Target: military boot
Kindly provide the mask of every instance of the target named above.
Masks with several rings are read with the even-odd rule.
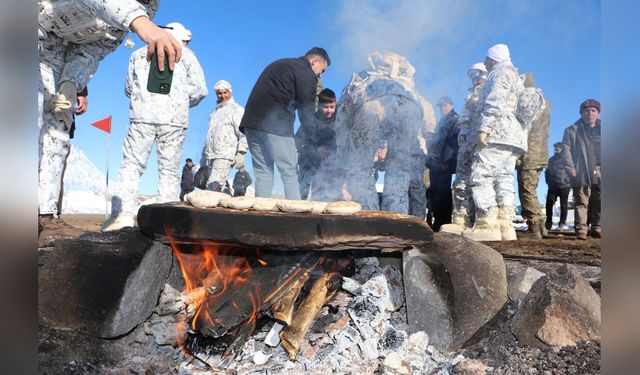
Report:
[[[48,247],[53,246],[55,239],[75,237],[79,236],[83,231],[68,224],[56,215],[50,214],[38,216],[38,227],[39,231],[38,242],[38,247]]]
[[[545,225],[544,226],[544,222],[540,221],[542,222],[539,222],[539,226],[542,237],[547,237],[548,235],[548,231]]]
[[[478,212],[475,224],[472,228],[467,228],[462,232],[462,236],[477,241],[500,241],[502,238],[501,232],[497,218],[497,209],[492,209],[487,214],[483,215]]]
[[[515,229],[513,227],[512,221],[515,214],[515,210],[510,207],[498,207],[498,224],[500,228],[501,236],[502,241],[512,241],[517,240]]]
[[[444,224],[440,227],[439,232],[443,232],[456,234],[461,235],[463,231],[467,228],[471,226],[469,222],[468,217],[466,211],[459,211],[457,210],[453,212],[452,219],[452,223],[448,224]]]
[[[533,234],[533,237],[538,240],[542,240],[543,236],[541,232],[541,226],[537,223],[532,222],[528,222],[528,231]]]
[[[120,213],[116,217],[109,220],[103,224],[102,231],[104,232],[115,231],[127,227],[135,227],[135,221],[133,216]]]

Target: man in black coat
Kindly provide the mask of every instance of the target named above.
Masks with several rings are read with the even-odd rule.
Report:
[[[297,153],[293,131],[296,109],[302,127],[313,127],[318,79],[330,64],[329,56],[325,50],[315,46],[306,53],[304,57],[280,59],[267,66],[258,79],[248,99],[239,129],[246,135],[256,180],[255,187],[257,197],[271,197],[273,186],[273,168],[275,163],[281,176],[286,199],[300,199],[300,191],[297,172]]]
[[[565,229],[568,207],[568,197],[570,189],[570,181],[561,154],[563,147],[563,143],[559,142],[554,144],[554,155],[548,161],[548,165],[545,174],[545,180],[548,187],[546,202],[546,218],[545,227],[550,230],[552,226],[553,207],[557,199],[560,198],[560,217],[558,225],[558,230]]]
[[[182,172],[181,180],[181,184],[180,201],[184,201],[184,196],[190,192],[194,191],[195,187],[195,172],[194,165],[191,158],[187,158],[184,166]]]
[[[244,165],[240,165],[234,177],[233,184],[233,191],[234,189],[233,196],[235,197],[240,196],[244,196],[246,193],[246,189],[251,185],[252,181],[250,174],[245,170]]]

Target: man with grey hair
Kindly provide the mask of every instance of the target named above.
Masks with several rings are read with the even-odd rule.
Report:
[[[234,165],[239,168],[244,166],[244,155],[248,147],[245,135],[240,132],[239,128],[245,109],[234,101],[231,84],[224,80],[220,80],[214,86],[217,98],[217,106],[210,116],[207,136],[202,154],[203,160],[208,162],[209,176],[206,189],[221,192],[224,186],[229,173]]]
[[[425,155],[420,146],[419,135],[421,128],[425,125],[422,106],[413,79],[415,69],[405,57],[392,52],[375,51],[369,58],[370,70],[353,75],[351,80],[342,93],[336,116],[336,125],[338,154],[337,159],[342,162],[346,174],[348,191],[354,200],[360,203],[365,209],[378,210],[380,206],[374,180],[368,176],[378,146],[386,139],[388,147],[388,153],[386,157],[385,184],[382,199],[382,209],[408,214],[411,206],[417,216],[424,217],[425,209],[425,189],[422,183]],[[411,188],[413,179],[422,190],[416,196],[421,202],[412,202]]]
[[[489,73],[478,102],[480,115],[476,140],[477,146],[472,165],[470,184],[476,208],[476,220],[473,228],[464,231],[463,236],[479,241],[517,240],[515,232],[512,226],[512,220],[515,215],[515,192],[513,178],[516,158],[527,150],[527,133],[516,117],[518,98],[524,87],[516,69],[512,64],[508,47],[504,44],[498,44],[488,49],[485,64]]]
[[[156,201],[160,203],[178,200],[178,194],[180,183],[179,167],[189,120],[189,108],[197,105],[208,94],[203,71],[195,55],[187,46],[192,37],[190,32],[181,23],[174,22],[167,25],[168,30],[176,40],[182,41],[183,56],[180,62],[175,65],[170,92],[166,94],[153,93],[148,91],[147,87],[150,65],[146,60],[146,47],[134,51],[130,57],[125,85],[125,93],[131,100],[129,112],[130,124],[123,146],[123,158],[119,173],[117,192],[112,197],[111,219],[105,223],[103,231],[111,231],[134,225],[134,217],[137,212],[137,196],[140,176],[144,173],[152,145],[156,143],[158,158],[158,196]]]

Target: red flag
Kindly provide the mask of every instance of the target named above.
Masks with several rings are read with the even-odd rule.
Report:
[[[93,123],[91,125],[110,134],[111,130],[111,121],[112,117],[111,115],[106,118]]]

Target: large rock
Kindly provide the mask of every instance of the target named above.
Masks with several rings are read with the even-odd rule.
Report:
[[[78,239],[57,240],[52,254],[45,259],[39,270],[39,318],[42,325],[62,329],[77,329],[104,338],[116,337],[129,332],[151,315],[172,265],[173,256],[170,248],[162,244],[149,239],[136,229],[130,229],[113,233],[95,233],[83,235]]]
[[[546,345],[554,348],[558,348],[569,345],[574,345],[580,341],[600,339],[601,314],[601,301],[599,296],[573,265],[564,265],[555,271],[550,272],[536,281],[516,312],[511,323],[511,330],[521,345],[540,346]]]
[[[528,293],[535,282],[536,281],[545,274],[532,267],[527,267],[527,268],[514,274],[508,278],[508,295],[511,300],[520,303]]]
[[[507,301],[507,286],[505,266],[502,256],[497,252],[482,244],[457,235],[445,233],[435,233],[433,242],[403,253],[403,272],[409,328],[411,332],[425,331],[428,335],[431,343],[439,349],[453,349],[458,348],[499,311]]]

